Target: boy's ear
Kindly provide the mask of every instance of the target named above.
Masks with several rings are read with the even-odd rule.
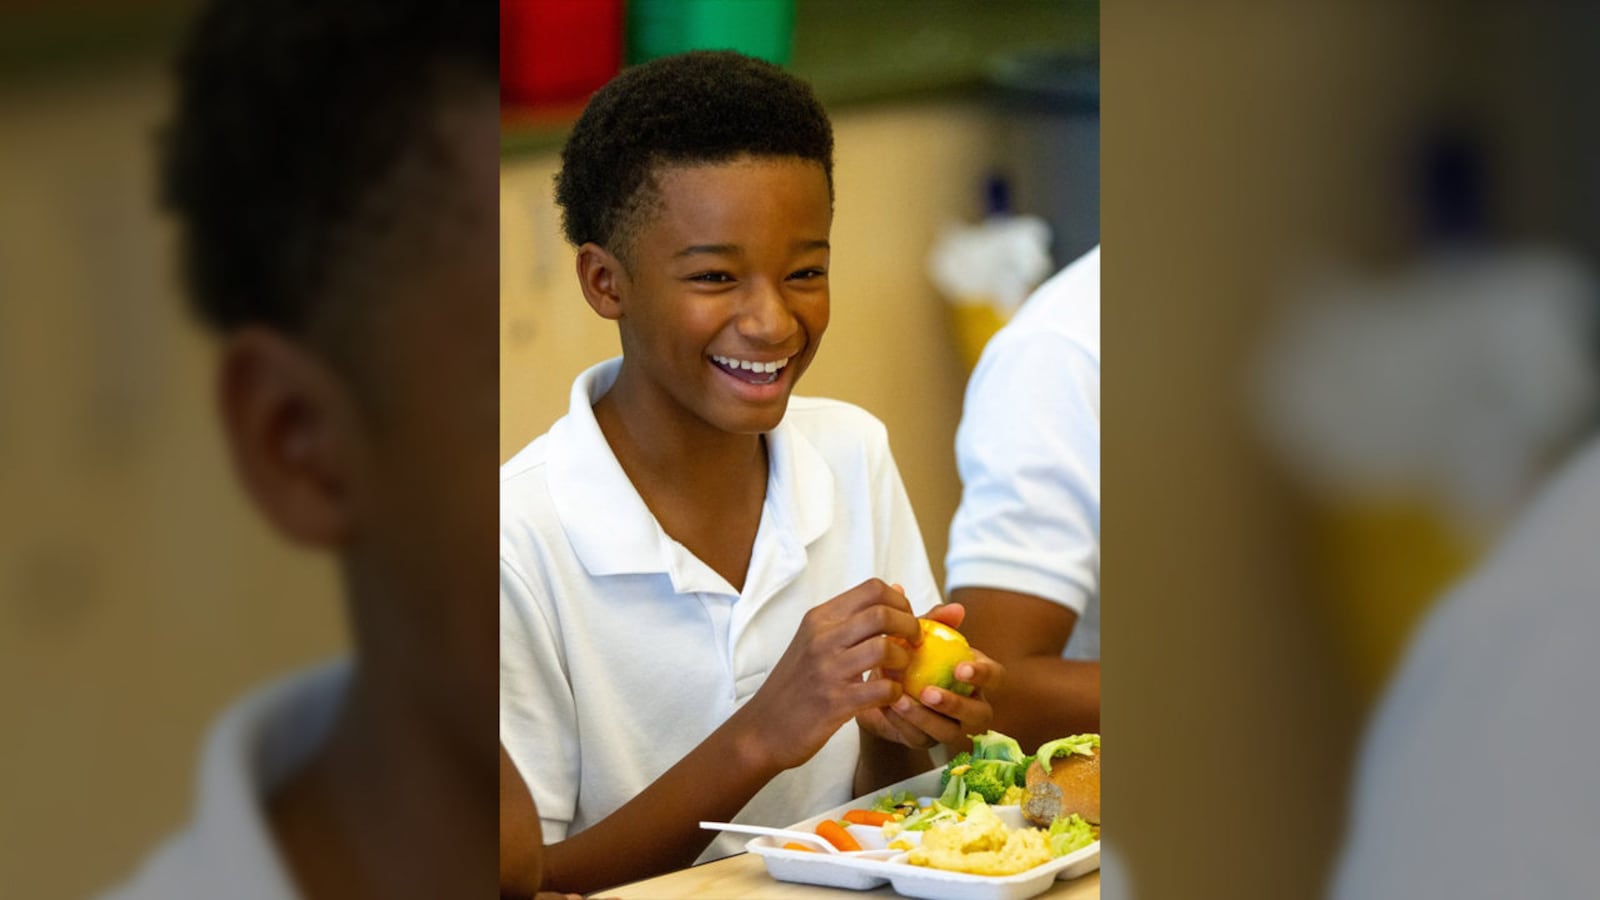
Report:
[[[358,462],[359,425],[349,388],[328,363],[304,345],[276,331],[250,325],[229,336],[223,345],[218,394],[220,412],[235,470],[258,507],[281,533],[299,543],[335,548],[348,538],[353,521],[351,480]]]
[[[611,320],[622,318],[621,282],[626,276],[620,261],[616,256],[593,242],[583,244],[578,250],[576,264],[578,278],[588,304],[602,317]]]

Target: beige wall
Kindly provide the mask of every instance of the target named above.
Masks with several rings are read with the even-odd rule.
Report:
[[[0,895],[36,898],[79,897],[128,872],[154,843],[186,818],[201,737],[214,716],[241,693],[272,675],[338,651],[345,636],[331,565],[279,542],[246,504],[230,473],[211,410],[209,345],[185,320],[171,273],[172,232],[152,211],[152,138],[167,99],[161,74],[142,69],[79,83],[0,94],[0,371],[0,734]]]
[[[1107,805],[1140,897],[1312,897],[1324,894],[1324,874],[1342,839],[1346,776],[1360,722],[1314,565],[1305,497],[1292,490],[1259,443],[1249,404],[1250,364],[1262,326],[1284,297],[1294,264],[1327,252],[1347,257],[1390,242],[1397,229],[1396,148],[1431,92],[1427,74],[1442,16],[1421,4],[1191,5],[1164,8],[1111,4],[1103,24],[1106,91],[1103,154],[1106,367],[1104,572],[1116,600],[1105,618],[1105,731],[1120,736],[1121,759],[1106,769]]]
[[[975,216],[982,176],[997,153],[992,118],[980,108],[953,103],[878,107],[836,114],[836,215],[832,240],[832,320],[822,349],[801,386],[801,393],[843,399],[863,406],[884,420],[940,584],[949,521],[960,498],[952,445],[966,379],[949,336],[943,305],[925,274],[925,258],[938,228],[946,221]],[[599,319],[584,303],[573,272],[573,251],[559,237],[559,218],[551,196],[551,180],[559,161],[552,155],[507,161],[502,170],[502,220],[501,453],[507,459],[565,412],[571,380],[585,367],[619,352],[614,324]]]

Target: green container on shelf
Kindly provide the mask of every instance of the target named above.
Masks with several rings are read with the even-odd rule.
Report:
[[[794,17],[794,0],[630,0],[627,6],[627,63],[635,64],[659,57],[697,49],[731,49],[781,65],[787,64],[790,58]]]

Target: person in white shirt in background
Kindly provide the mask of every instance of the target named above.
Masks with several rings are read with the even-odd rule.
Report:
[[[1074,733],[1099,732],[1100,336],[1100,252],[1098,246],[1042,284],[986,346],[968,385],[956,446],[964,496],[952,522],[946,564],[949,599],[966,607],[963,634],[1007,669],[1006,683],[991,693],[995,729],[1017,737],[1025,748]]]
[[[498,869],[494,719],[496,632],[492,557],[498,424],[498,29],[494,10],[395,0],[218,0],[202,12],[178,66],[178,105],[165,139],[164,199],[184,228],[187,286],[198,315],[218,338],[217,405],[235,470],[258,509],[284,537],[337,556],[355,645],[351,659],[291,676],[228,711],[205,744],[192,822],[111,896],[117,900],[491,897]]]

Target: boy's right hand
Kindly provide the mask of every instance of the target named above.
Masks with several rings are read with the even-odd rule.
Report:
[[[903,670],[910,658],[908,647],[920,642],[921,627],[904,593],[876,577],[808,611],[789,646],[760,689],[737,715],[750,718],[756,744],[766,761],[786,769],[799,765],[814,755],[837,730],[863,710],[892,704],[903,692],[900,683],[882,672]],[[872,675],[863,681],[864,671]]]

